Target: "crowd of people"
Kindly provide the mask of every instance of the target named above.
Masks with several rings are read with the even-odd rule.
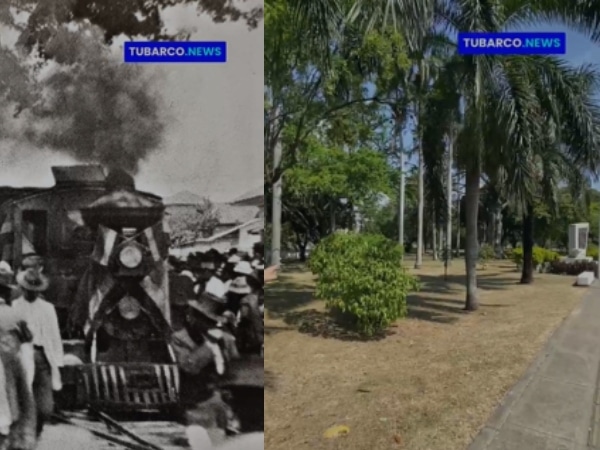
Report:
[[[224,255],[216,250],[190,255],[185,262],[171,259],[170,263],[173,273],[171,287],[173,333],[172,344],[180,370],[180,397],[187,412],[186,416],[188,425],[201,427],[209,433],[214,443],[224,439],[224,435],[245,432],[262,432],[264,428],[264,375],[263,349],[264,330],[263,319],[264,303],[264,261],[259,247],[251,254],[243,254],[234,249]]]
[[[276,268],[265,268],[260,246],[250,254],[242,254],[234,249],[224,254],[214,250],[192,255],[185,261],[170,259],[171,278],[172,332],[171,344],[180,370],[180,396],[188,426],[205,429],[213,443],[221,442],[229,435],[244,433],[262,433],[264,429],[263,391],[264,387],[264,283],[276,279]],[[54,409],[54,393],[62,388],[60,371],[64,356],[57,315],[53,305],[43,298],[50,281],[43,275],[43,261],[35,255],[27,255],[16,272],[5,262],[0,262],[0,450],[34,450]]]

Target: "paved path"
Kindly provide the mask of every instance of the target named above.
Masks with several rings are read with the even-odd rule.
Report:
[[[523,377],[507,395],[487,424],[476,437],[467,450],[600,450],[600,398],[599,391],[600,359],[600,283],[596,282],[589,290],[579,307],[569,316],[553,334],[545,347]]]

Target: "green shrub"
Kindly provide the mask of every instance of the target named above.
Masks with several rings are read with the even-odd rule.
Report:
[[[557,260],[550,263],[549,272],[553,274],[562,275],[576,276],[586,271],[596,272],[597,268],[597,262],[593,261],[591,262],[585,261],[572,261],[570,262]]]
[[[507,259],[513,260],[514,253],[514,249],[510,248],[508,249],[504,249],[504,258]]]
[[[495,252],[494,247],[488,244],[484,244],[480,246],[479,253],[479,259],[483,266],[485,268],[488,262],[493,259],[495,258]]]
[[[537,266],[546,263],[550,263],[556,261],[560,259],[560,254],[554,251],[542,248],[543,247],[533,246],[533,253],[532,257],[534,266]],[[519,247],[512,250],[512,260],[520,267],[523,263],[523,247]]]
[[[557,261],[561,259],[560,253],[550,250],[545,250],[544,264],[545,263],[551,263]]]
[[[523,263],[523,249],[522,247],[518,247],[513,249],[512,254],[512,259],[515,263],[517,266],[521,266]]]
[[[532,256],[534,268],[535,267],[544,263],[546,256],[546,251],[545,249],[540,247],[534,246],[533,249]]]
[[[366,335],[372,335],[389,327],[393,322],[407,313],[406,298],[408,293],[418,289],[418,281],[402,267],[402,247],[381,235],[338,233],[328,237],[319,243],[311,254],[309,265],[312,272],[318,276],[316,291],[317,297],[325,300],[327,307],[334,312],[338,311],[352,319],[357,330]]]
[[[598,247],[594,245],[590,245],[587,250],[586,256],[589,257],[593,258],[594,260],[598,260],[599,253],[599,249]]]

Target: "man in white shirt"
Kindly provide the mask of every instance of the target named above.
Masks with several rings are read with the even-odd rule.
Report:
[[[52,415],[54,408],[54,400],[53,391],[58,391],[62,389],[60,369],[63,365],[64,356],[58,320],[54,306],[40,296],[48,287],[48,279],[38,271],[34,269],[28,269],[17,274],[17,282],[23,291],[23,295],[14,301],[12,306],[14,310],[24,317],[33,336],[34,362],[33,391],[37,407],[38,418],[37,429],[38,438],[42,431],[44,424]]]

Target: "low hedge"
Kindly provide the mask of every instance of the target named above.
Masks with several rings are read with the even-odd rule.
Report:
[[[586,271],[592,272],[596,272],[597,264],[595,261],[574,261],[568,262],[558,260],[560,261],[554,261],[549,264],[548,272],[552,274],[562,275],[577,276]]]
[[[533,262],[534,266],[541,265],[547,263],[552,263],[560,260],[560,254],[557,252],[543,248],[538,246],[533,246]],[[520,267],[523,263],[523,247],[519,247],[512,250],[511,255],[511,259]]]

